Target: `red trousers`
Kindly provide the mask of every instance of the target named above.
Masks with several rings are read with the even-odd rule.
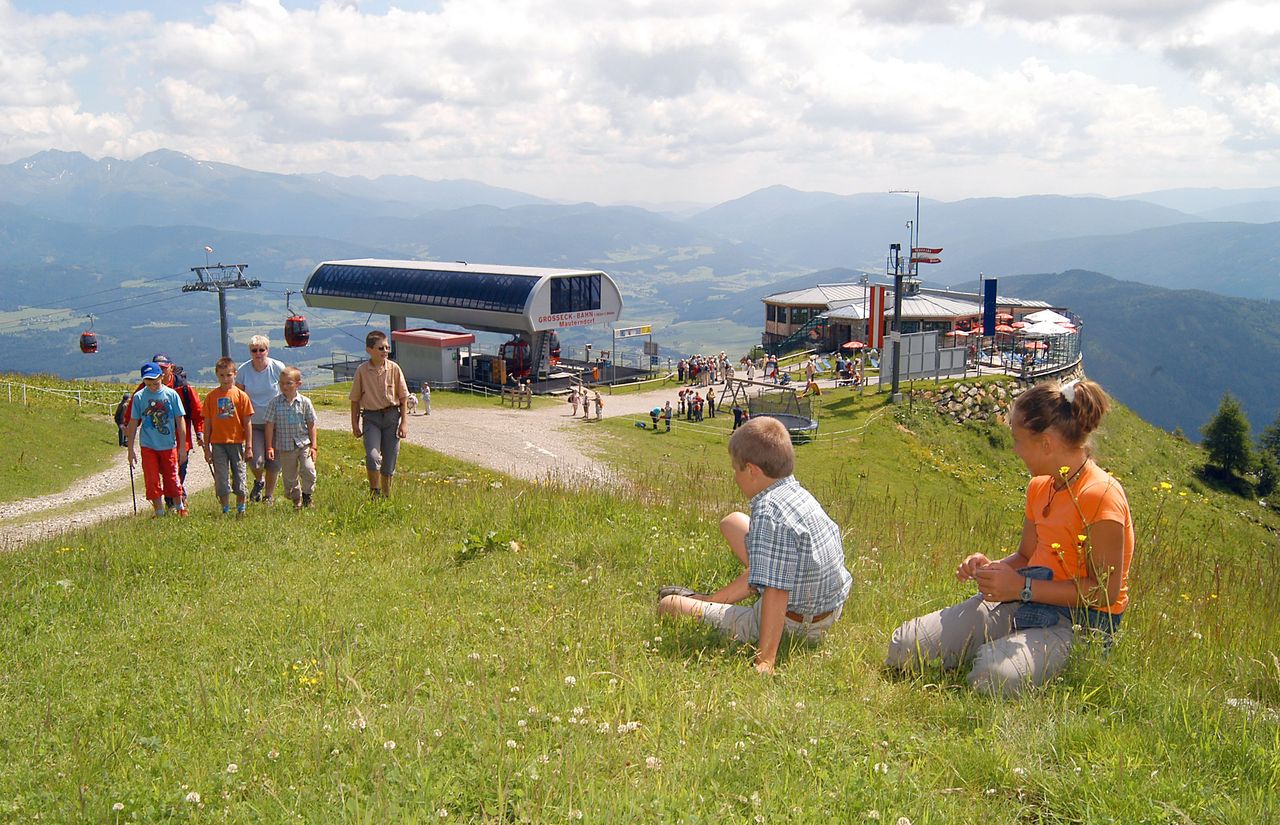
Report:
[[[184,494],[178,478],[178,456],[176,447],[171,449],[162,451],[141,447],[141,461],[143,470],[147,500],[154,501],[167,496],[179,502]]]

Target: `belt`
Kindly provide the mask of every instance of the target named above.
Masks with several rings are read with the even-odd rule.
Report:
[[[384,413],[393,410],[399,410],[399,404],[394,404],[392,405],[378,409],[371,409],[363,410],[363,412],[370,413]]]
[[[787,619],[803,624],[808,623],[815,623],[823,620],[835,613],[835,610],[831,610],[818,614],[813,615],[806,622],[805,615],[789,610],[785,614]]]

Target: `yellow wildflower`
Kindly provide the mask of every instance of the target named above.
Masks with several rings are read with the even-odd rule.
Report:
[[[1173,485],[1169,482],[1165,481],[1160,481],[1160,488],[1163,490],[1171,490]]]
[[[1059,466],[1059,471],[1060,475],[1065,476],[1069,475],[1070,471],[1070,467],[1065,465],[1060,467]]]

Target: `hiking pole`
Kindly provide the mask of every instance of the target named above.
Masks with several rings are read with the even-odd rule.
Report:
[[[134,474],[134,467],[132,461],[128,462],[130,477],[131,490],[133,505],[133,514],[136,516],[138,512]]]

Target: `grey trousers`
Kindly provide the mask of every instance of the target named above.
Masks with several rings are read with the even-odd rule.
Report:
[[[1071,622],[1064,616],[1056,626],[1016,631],[1011,623],[1021,603],[1017,602],[995,604],[984,602],[980,594],[976,594],[966,601],[908,621],[894,631],[889,644],[886,666],[910,674],[919,674],[926,663],[939,660],[946,670],[972,664],[966,682],[976,691],[1006,698],[1015,697],[1031,687],[1042,685],[1058,674],[1066,665],[1073,641]]]
[[[216,494],[219,498],[230,495],[233,491],[237,497],[244,497],[246,493],[246,463],[243,457],[243,443],[216,443],[211,445]]]
[[[362,411],[363,442],[366,455],[365,464],[368,472],[377,472],[388,477],[393,476],[397,463],[400,444],[398,429],[401,420],[399,407],[390,407],[385,410],[375,411]]]

